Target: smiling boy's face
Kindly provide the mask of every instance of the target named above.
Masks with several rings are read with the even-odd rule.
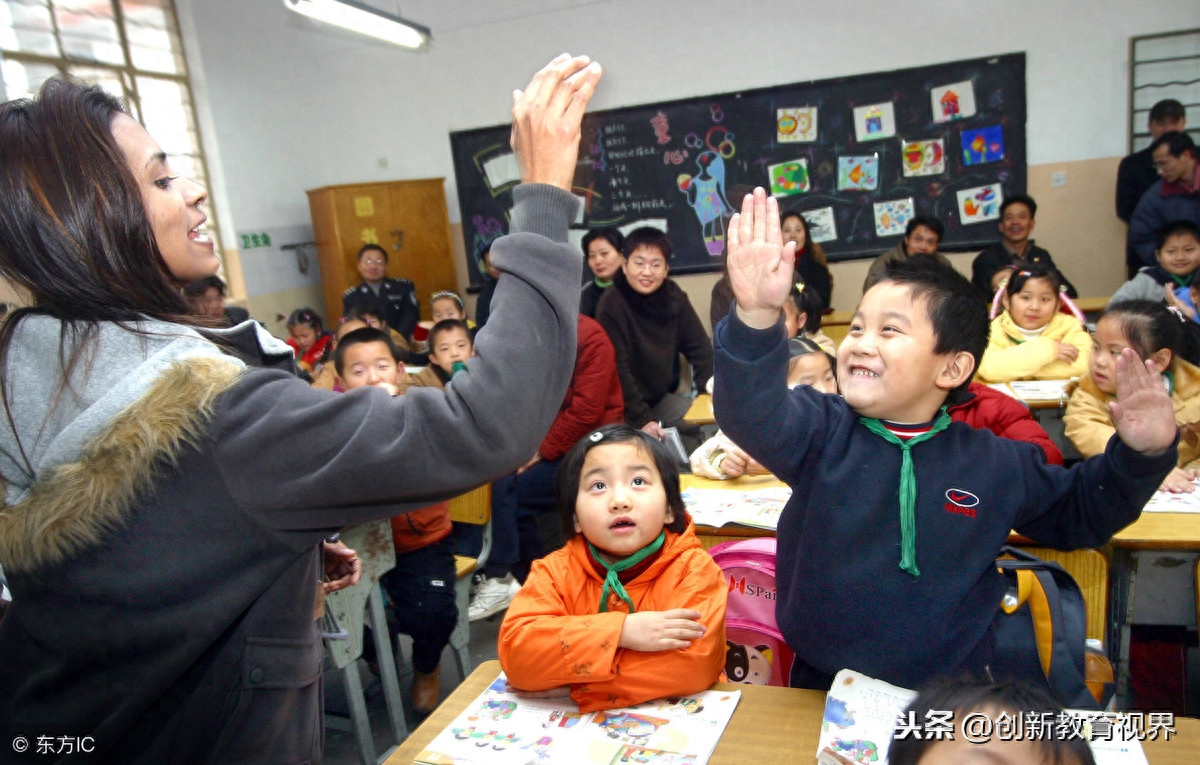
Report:
[[[838,348],[838,383],[845,401],[860,415],[902,423],[923,423],[932,420],[949,392],[973,372],[974,363],[966,371],[961,368],[971,354],[934,353],[937,341],[925,298],[913,300],[910,287],[885,280],[868,289],[851,321],[849,333]]]

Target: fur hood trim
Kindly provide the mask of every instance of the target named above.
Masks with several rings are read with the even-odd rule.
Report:
[[[11,571],[28,571],[61,563],[87,547],[101,542],[105,534],[122,525],[132,507],[150,488],[163,467],[173,466],[185,447],[198,446],[213,415],[216,398],[239,380],[244,368],[221,358],[192,358],[172,364],[141,397],[114,418],[108,428],[88,443],[77,461],[56,466],[38,481],[24,500],[11,506],[0,499],[0,565]]]

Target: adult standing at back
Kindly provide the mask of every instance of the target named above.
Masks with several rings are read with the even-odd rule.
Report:
[[[33,99],[0,104],[0,274],[29,292],[34,302],[0,325],[0,471],[6,496],[0,507],[0,560],[14,598],[0,625],[0,720],[5,762],[44,759],[37,747],[7,749],[20,736],[86,736],[94,746],[87,761],[133,765],[165,763],[293,763],[321,761],[321,646],[314,616],[324,538],[343,526],[389,517],[462,492],[525,462],[551,423],[574,359],[580,256],[566,236],[579,204],[570,193],[583,112],[601,74],[598,65],[564,55],[550,62],[514,100],[513,144],[523,183],[513,189],[512,233],[494,245],[501,277],[492,326],[477,336],[480,351],[447,391],[416,390],[396,399],[378,387],[338,394],[311,388],[284,370],[251,367],[268,362],[291,363],[291,352],[252,323],[205,334],[179,288],[216,271],[219,263],[204,227],[204,188],[174,174],[161,147],[101,89],[54,77]],[[529,396],[528,379],[539,380],[539,395]]]
[[[1152,147],[1148,146],[1123,158],[1119,165],[1116,187],[1116,211],[1119,218],[1127,224],[1131,222],[1134,211],[1145,192],[1159,179],[1151,154]],[[1152,143],[1166,132],[1183,132],[1186,128],[1186,113],[1182,104],[1174,99],[1165,99],[1153,104],[1148,116],[1147,127]],[[1132,248],[1127,248],[1127,264],[1128,278],[1133,278],[1140,268],[1145,265]]]
[[[876,258],[870,265],[863,287],[864,292],[882,279],[883,275],[891,264],[904,262],[914,257],[921,256],[932,258],[942,265],[953,268],[947,257],[938,251],[945,229],[941,221],[933,216],[919,215],[911,219],[907,224],[904,238],[893,247]]]
[[[369,306],[381,311],[389,328],[396,331],[411,345],[412,332],[420,318],[419,302],[413,282],[407,279],[387,277],[388,254],[384,248],[377,244],[365,244],[357,254],[357,268],[363,281],[360,285],[348,289],[343,293],[342,306],[343,316],[347,316],[357,309]]]
[[[1039,265],[1058,271],[1048,251],[1036,245],[1030,236],[1035,226],[1036,203],[1029,195],[1014,195],[1004,200],[1000,209],[1000,220],[998,227],[1001,237],[1000,241],[981,251],[972,262],[972,282],[986,300],[991,302],[1003,281],[1010,275],[1014,267],[1028,265]],[[1071,298],[1078,297],[1075,287],[1059,272],[1062,283]]]
[[[661,439],[664,427],[680,426],[690,401],[676,393],[681,377],[680,354],[692,365],[693,385],[701,391],[713,373],[713,354],[711,342],[686,293],[668,277],[672,246],[666,234],[652,227],[640,227],[625,238],[625,264],[614,275],[614,286],[606,290],[597,308],[597,319],[613,343],[624,401],[626,422]]]
[[[1178,220],[1186,220],[1200,224],[1200,165],[1196,146],[1186,133],[1169,132],[1163,134],[1151,144],[1151,155],[1160,179],[1144,193],[1135,210],[1130,223],[1128,243],[1135,251],[1142,265],[1156,265],[1155,252],[1160,231],[1169,223]]]

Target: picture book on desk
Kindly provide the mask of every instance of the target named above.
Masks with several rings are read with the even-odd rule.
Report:
[[[817,765],[887,765],[887,756],[901,713],[917,695],[915,691],[895,686],[845,668],[837,674],[827,695],[817,751]],[[1088,740],[1097,765],[1149,765],[1137,738],[1120,735],[1121,730],[1136,730],[1134,725],[1123,720],[1121,714],[1079,710],[1066,710],[1068,714],[1078,719],[1078,728]]]
[[[506,677],[502,674],[414,759],[420,765],[616,765],[620,763],[644,763],[648,765],[702,765],[708,761],[740,699],[740,692],[710,690],[684,697],[655,700],[625,708],[582,714],[569,697],[531,700],[506,691]]]
[[[681,493],[684,503],[695,524],[717,527],[733,523],[774,531],[777,527],[780,515],[791,494],[791,489],[785,486],[745,490],[688,488]]]
[[[1194,480],[1193,485],[1196,489],[1191,493],[1181,493],[1157,491],[1143,508],[1143,512],[1200,513],[1200,480]]]

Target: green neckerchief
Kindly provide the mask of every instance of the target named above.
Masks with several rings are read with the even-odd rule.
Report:
[[[599,613],[608,611],[608,600],[610,592],[614,593],[628,605],[630,613],[635,613],[635,608],[627,592],[619,579],[619,573],[637,566],[662,548],[665,540],[665,531],[661,531],[654,541],[627,557],[614,563],[609,563],[603,559],[595,547],[588,541],[587,545],[592,557],[607,571],[600,599]]]
[[[1173,396],[1175,388],[1174,375],[1170,369],[1167,369],[1161,374],[1166,382],[1166,389],[1169,396]],[[1116,393],[1111,393],[1109,394],[1104,394],[1111,400],[1116,400]]]
[[[594,281],[595,285],[601,289],[606,289],[613,284],[612,280],[605,281],[600,279],[599,277],[594,277]]]
[[[900,509],[900,521],[902,540],[900,568],[915,577],[920,575],[916,560],[915,503],[917,492],[917,486],[911,451],[914,446],[933,437],[951,425],[951,419],[943,406],[929,431],[905,440],[890,431],[877,418],[859,417],[859,421],[869,430],[887,441],[900,447],[902,454],[902,460],[898,493]]]
[[[1195,272],[1182,276],[1171,274],[1167,274],[1176,284],[1177,288],[1188,287],[1192,282],[1195,274],[1193,273]]]

